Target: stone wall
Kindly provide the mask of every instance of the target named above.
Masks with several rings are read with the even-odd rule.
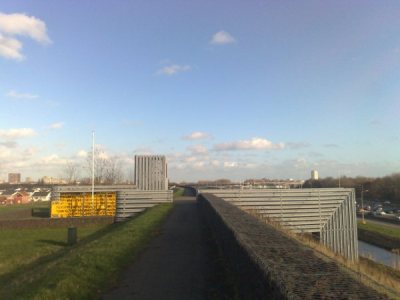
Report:
[[[285,236],[272,227],[262,222],[231,204],[211,194],[200,194],[198,197],[199,205],[206,217],[207,222],[212,230],[226,264],[237,286],[240,299],[388,299],[386,297],[360,283],[348,273],[342,270],[332,261],[327,258],[317,257],[313,251],[294,240]]]

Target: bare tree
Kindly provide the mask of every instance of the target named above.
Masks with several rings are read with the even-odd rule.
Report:
[[[120,183],[123,178],[122,167],[121,160],[120,162],[119,158],[114,156],[114,157],[109,158],[106,163],[105,176],[105,183],[109,184],[113,184]]]
[[[123,176],[122,168],[122,164],[118,157],[114,156],[115,157],[108,157],[103,150],[99,149],[100,148],[95,148],[94,155],[94,178],[95,184],[113,184],[118,183],[122,180]],[[92,152],[90,152],[87,157],[87,166],[88,172],[90,179],[92,176]]]
[[[64,172],[66,177],[66,179],[69,184],[76,183],[77,180],[79,176],[79,168],[78,164],[74,163],[70,161],[67,161]]]
[[[100,149],[95,147],[94,154],[94,180],[95,184],[99,184],[104,183],[106,165],[107,161],[107,158],[103,150]],[[92,156],[93,155],[92,151],[89,151],[88,154],[86,161],[87,169],[89,177],[90,178],[92,178],[92,161],[93,163]]]

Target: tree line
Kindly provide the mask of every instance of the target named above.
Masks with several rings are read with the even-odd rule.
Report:
[[[94,155],[94,160],[91,159],[93,154],[89,152],[84,166],[83,167],[84,172],[86,175],[86,177],[81,177],[81,166],[77,163],[69,161],[66,164],[64,171],[64,176],[68,184],[73,184],[79,181],[81,183],[86,184],[90,184],[92,179],[92,166],[94,170],[94,184],[115,184],[124,182],[126,179],[124,175],[122,162],[119,157],[115,156],[107,156],[100,148],[95,148]]]
[[[308,180],[303,184],[303,188],[331,188],[336,187],[351,188],[355,188],[357,198],[361,198],[361,191],[364,191],[364,199],[374,201],[388,201],[395,202],[400,204],[400,172],[383,177],[373,178],[360,176],[355,178],[343,176],[344,177],[336,178],[329,177],[316,180]]]

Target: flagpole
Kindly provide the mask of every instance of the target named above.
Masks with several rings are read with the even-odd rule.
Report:
[[[94,166],[95,158],[95,133],[96,132],[92,131],[92,215],[94,211],[94,185],[95,173],[94,175],[95,170]]]

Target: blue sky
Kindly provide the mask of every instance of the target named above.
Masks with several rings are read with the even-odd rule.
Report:
[[[226,178],[240,180],[257,177],[306,179],[312,169],[317,169],[322,177],[343,175],[381,176],[399,171],[400,63],[400,1],[173,1],[29,1],[3,0],[0,6],[0,179],[10,172],[21,172],[23,177],[63,176],[67,161],[81,165],[81,176],[85,176],[85,152],[90,151],[92,130],[96,131],[96,142],[107,157],[118,157],[128,175],[135,153],[166,154],[169,162],[169,174],[172,181]]]

